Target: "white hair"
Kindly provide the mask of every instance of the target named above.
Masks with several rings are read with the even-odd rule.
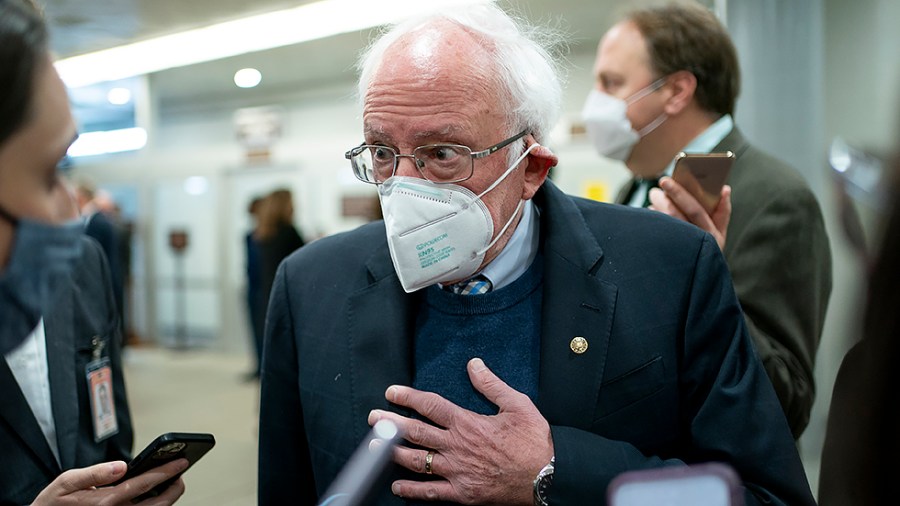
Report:
[[[441,21],[451,21],[482,40],[495,68],[487,70],[488,75],[495,75],[500,89],[508,92],[509,103],[504,105],[510,122],[510,137],[524,129],[533,135],[537,142],[543,143],[559,117],[561,105],[562,69],[551,55],[553,50],[562,46],[563,37],[555,30],[535,26],[514,18],[492,3],[485,3],[451,11],[439,11],[407,20],[390,28],[378,38],[361,54],[358,64],[360,75],[358,85],[358,99],[363,103],[372,78],[379,66],[387,49],[405,35],[430,24]],[[511,160],[515,159],[524,149],[511,148],[510,152]],[[512,146],[525,146],[521,140]]]

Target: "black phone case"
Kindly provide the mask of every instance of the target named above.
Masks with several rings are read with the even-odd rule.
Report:
[[[125,475],[113,485],[115,485],[140,475],[157,467],[180,458],[186,458],[189,463],[186,471],[215,445],[215,439],[212,434],[204,433],[173,433],[164,434],[158,437],[145,448],[129,464]],[[184,471],[178,475],[159,484],[146,494],[134,499],[135,502],[162,494]]]

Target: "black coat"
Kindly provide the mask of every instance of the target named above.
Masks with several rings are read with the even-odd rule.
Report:
[[[120,349],[121,339],[111,287],[109,269],[100,249],[92,239],[84,238],[84,251],[69,280],[57,291],[53,306],[44,315],[51,401],[61,463],[57,463],[37,422],[6,361],[0,358],[0,504],[30,504],[43,489],[64,470],[83,467],[111,460],[129,460],[133,441],[132,427],[121,367]],[[92,339],[95,335],[106,342],[103,355],[110,358],[113,377],[113,389],[119,433],[95,444],[85,368],[92,358]]]
[[[814,505],[796,447],[774,391],[755,353],[722,255],[712,237],[696,228],[654,212],[598,203],[566,196],[548,181],[534,198],[540,212],[540,246],[544,263],[538,408],[551,426],[557,466],[549,499],[550,504],[604,504],[607,486],[615,476],[626,470],[723,460],[735,468],[746,484],[746,504]],[[419,294],[405,294],[392,266],[382,221],[314,242],[288,258],[279,269],[268,314],[261,391],[259,475],[259,504],[315,504],[369,429],[366,417],[371,409],[398,410],[384,399],[389,384],[412,384],[415,319]],[[570,341],[576,336],[585,337],[590,346],[582,355],[571,352]],[[403,504],[385,488],[379,491],[379,504]]]

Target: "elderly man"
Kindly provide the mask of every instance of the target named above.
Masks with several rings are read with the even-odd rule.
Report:
[[[607,484],[622,471],[717,460],[729,462],[745,480],[747,503],[813,504],[811,495],[786,422],[749,340],[721,253],[709,234],[658,214],[564,196],[545,176],[557,158],[542,143],[557,116],[561,90],[549,55],[496,6],[488,5],[404,23],[383,36],[364,57],[359,88],[363,105],[364,143],[346,152],[357,178],[377,185],[385,219],[311,244],[288,258],[279,269],[269,309],[262,376],[259,476],[260,504],[316,503],[373,422],[389,418],[401,427],[408,443],[394,451],[400,470],[389,487],[377,491],[378,504],[430,501],[472,504],[604,504]]]
[[[635,177],[620,191],[616,202],[637,207],[649,206],[694,224],[714,235],[723,251],[754,343],[787,417],[795,439],[807,426],[814,398],[813,368],[831,287],[831,261],[829,245],[820,208],[808,185],[793,168],[749,145],[731,118],[741,82],[736,52],[724,27],[711,12],[700,6],[672,5],[633,12],[607,32],[599,45],[595,67],[596,86],[585,106],[585,119],[600,154],[622,159]],[[699,153],[731,151],[737,156],[717,207],[709,215],[694,197],[671,178],[674,157],[681,151]]]

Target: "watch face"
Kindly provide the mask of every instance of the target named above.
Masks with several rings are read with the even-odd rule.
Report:
[[[546,504],[549,492],[549,489],[553,478],[553,474],[548,474],[541,477],[537,488],[537,492],[539,497],[542,502]]]

